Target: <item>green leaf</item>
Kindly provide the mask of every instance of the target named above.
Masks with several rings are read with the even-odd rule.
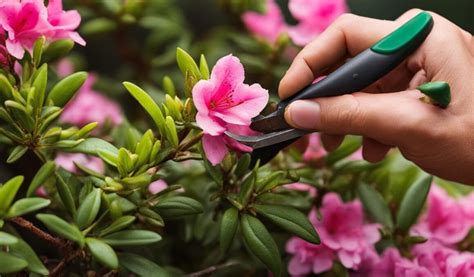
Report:
[[[82,247],[84,244],[84,237],[80,230],[76,226],[71,224],[60,218],[55,215],[49,214],[38,214],[36,217],[51,231],[56,234],[60,236],[78,243]]]
[[[63,151],[67,152],[78,153],[82,153],[90,155],[99,156],[98,152],[99,150],[103,150],[108,151],[115,154],[116,155],[118,154],[118,150],[115,146],[104,140],[97,138],[88,138],[86,139],[76,146],[71,148],[63,149]]]
[[[328,165],[332,165],[337,162],[347,157],[358,150],[361,146],[361,139],[357,137],[349,137],[344,140],[344,141],[340,147],[326,156],[325,159],[325,163]]]
[[[155,206],[155,208],[162,217],[166,219],[173,219],[196,214],[203,212],[203,208],[200,202],[188,197],[180,196],[173,196],[167,198],[161,199]]]
[[[57,178],[56,184],[56,188],[62,202],[66,208],[69,213],[73,216],[75,216],[76,212],[76,205],[74,201],[74,198],[69,186],[68,185],[59,174],[56,174],[56,180]]]
[[[139,276],[159,276],[166,277],[171,275],[167,273],[164,269],[153,262],[139,255],[134,254],[130,253],[119,253],[119,259],[120,265]]]
[[[38,188],[45,183],[48,178],[54,173],[55,167],[55,162],[53,161],[49,161],[44,164],[41,167],[35,175],[32,180],[28,188],[28,190],[26,196],[29,197],[33,196]]]
[[[219,166],[214,166],[206,159],[203,160],[203,161],[206,171],[209,175],[217,184],[221,184],[223,181],[222,171],[221,170]]]
[[[0,230],[0,245],[3,246],[9,246],[14,244],[18,242],[18,238],[8,233],[2,232]]]
[[[250,165],[251,161],[251,156],[249,153],[245,153],[247,154],[242,155],[239,160],[234,170],[234,174],[239,177],[243,176],[247,171]]]
[[[100,236],[104,236],[121,230],[124,229],[129,226],[135,221],[136,217],[134,216],[127,215],[118,218],[114,221],[108,226],[100,232]]]
[[[17,161],[19,159],[27,152],[28,148],[27,146],[21,145],[17,145],[12,151],[8,157],[6,162],[9,163],[13,163]]]
[[[37,71],[35,74],[32,86],[35,88],[34,92],[35,96],[34,103],[34,107],[39,111],[41,108],[43,106],[46,92],[45,92],[47,84],[48,78],[48,68],[47,64],[43,64]]]
[[[100,208],[101,202],[101,189],[93,189],[86,197],[79,207],[76,217],[76,222],[78,226],[81,230],[86,228],[90,226],[96,218]]]
[[[118,166],[118,153],[114,153],[107,150],[100,150],[99,148],[98,152],[98,156],[107,163],[112,166],[117,168]]]
[[[200,59],[200,71],[203,79],[208,80],[210,75],[208,64],[204,55],[205,54],[201,54]]]
[[[74,46],[75,42],[73,40],[69,39],[62,39],[53,42],[49,44],[45,51],[43,52],[42,59],[42,63],[54,61],[64,56],[69,53]]]
[[[277,172],[272,172],[266,176],[258,180],[256,185],[258,194],[259,193],[269,191],[281,184],[282,179],[287,175],[286,172],[280,171],[275,171]]]
[[[6,212],[10,206],[14,199],[18,190],[23,182],[24,178],[23,176],[16,176],[8,181],[1,187],[0,188],[0,212]]]
[[[320,244],[320,239],[314,227],[309,220],[307,216],[298,210],[292,207],[287,206],[275,205],[266,205],[260,204],[254,206],[254,207],[258,214],[266,218],[271,221],[277,225],[281,228],[289,232],[294,234],[303,239],[314,244]]]
[[[248,247],[257,258],[267,266],[267,267],[274,275],[279,276],[281,275],[282,267],[280,254],[277,246],[274,240],[263,224],[257,218],[247,214],[243,214],[240,221],[242,233],[244,240]]]
[[[12,97],[14,89],[12,85],[6,76],[2,74],[0,74],[0,94],[3,98],[5,100],[14,98]]]
[[[27,269],[31,272],[41,275],[45,276],[50,273],[33,250],[26,242],[19,238],[16,244],[9,246],[10,253],[16,256],[24,259],[28,264]]]
[[[221,253],[223,254],[227,252],[229,248],[233,241],[238,225],[239,213],[237,209],[233,207],[227,209],[223,215],[220,226],[220,245]]]
[[[256,180],[256,172],[252,171],[250,175],[243,181],[240,187],[239,198],[239,202],[241,202],[244,206],[247,204],[250,197],[254,191]]]
[[[43,47],[45,43],[45,38],[44,36],[40,36],[35,42],[33,48],[33,54],[34,66],[37,67],[40,65],[41,61],[42,54],[43,50]]]
[[[115,30],[117,26],[116,22],[111,19],[105,18],[106,17],[103,17],[99,18],[95,18],[86,22],[86,23],[81,26],[81,33],[88,35],[94,35],[98,34],[105,33]]]
[[[185,51],[182,49],[178,47],[176,53],[176,57],[178,65],[178,66],[185,77],[188,74],[190,74],[198,80],[201,79],[201,73],[196,63],[192,57]]]
[[[161,111],[158,106],[154,101],[144,90],[132,83],[128,82],[124,82],[123,84],[130,93],[140,104],[152,118],[159,131],[163,137],[165,133],[165,119]]]
[[[5,252],[1,251],[0,252],[0,272],[1,274],[5,274],[14,273],[22,270],[28,266],[28,263],[23,259],[14,256]]]
[[[37,197],[32,197],[34,198],[23,198],[15,202],[9,209],[7,215],[8,218],[11,218],[19,216],[35,211],[39,210],[48,206],[51,202],[51,200]]]
[[[117,256],[114,250],[109,245],[98,239],[92,238],[86,238],[86,244],[93,256],[101,263],[109,268],[113,269],[117,269],[119,265],[118,257]]]
[[[144,230],[126,230],[124,231],[119,231],[103,237],[103,241],[108,244],[112,246],[133,246],[151,244],[157,242],[161,240],[161,236],[155,232]]]
[[[393,221],[391,213],[387,204],[381,194],[373,188],[365,184],[360,184],[358,187],[358,193],[361,200],[365,208],[376,222],[378,222],[392,229],[393,227]]]
[[[166,137],[173,147],[177,147],[179,145],[179,141],[175,123],[172,117],[168,116],[166,116]]]
[[[87,78],[88,75],[87,72],[78,72],[66,77],[57,83],[51,90],[48,95],[47,99],[53,102],[55,106],[62,107],[66,105],[67,103],[81,87]]]
[[[423,207],[429,192],[433,177],[429,175],[421,178],[419,180],[409,187],[402,200],[398,212],[397,217],[396,224],[399,229],[403,231],[407,231],[416,221]]]
[[[176,94],[176,90],[174,84],[172,80],[169,76],[165,76],[163,79],[163,89],[166,93],[172,97],[174,97]]]

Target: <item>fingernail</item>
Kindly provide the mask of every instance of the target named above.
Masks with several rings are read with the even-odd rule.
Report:
[[[286,112],[287,116],[287,122],[297,128],[306,129],[318,129],[320,122],[320,107],[318,103],[313,101],[307,100],[298,100],[291,104]]]

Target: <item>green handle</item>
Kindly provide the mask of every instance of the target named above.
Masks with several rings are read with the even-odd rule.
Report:
[[[409,21],[401,27],[396,30],[381,40],[373,46],[371,48],[373,51],[382,54],[390,54],[394,53],[398,51],[402,48],[407,47],[422,33],[426,31],[432,24],[433,20],[431,15],[427,12],[423,11]]]

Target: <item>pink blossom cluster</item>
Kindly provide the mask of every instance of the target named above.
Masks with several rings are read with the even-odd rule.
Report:
[[[373,244],[379,240],[377,225],[364,223],[362,206],[358,200],[346,203],[342,202],[338,195],[332,193],[326,194],[323,198],[319,219],[313,210],[308,217],[321,235],[321,245],[315,245],[295,237],[289,240],[286,247],[288,253],[293,254],[287,269],[292,276],[301,276],[329,271],[336,260],[351,271],[353,276],[371,276],[375,277],[394,276],[454,276],[458,277],[469,276],[474,276],[474,253],[465,251],[458,251],[457,246],[468,236],[469,230],[474,227],[474,192],[467,196],[457,199],[452,198],[442,189],[433,185],[428,197],[427,208],[417,224],[410,231],[412,235],[420,235],[425,237],[429,240],[424,243],[415,245],[411,250],[411,259],[402,256],[397,248],[389,247],[380,256],[374,249]]]
[[[295,25],[289,25],[286,23],[280,8],[274,0],[267,0],[267,11],[263,14],[255,12],[247,12],[242,15],[242,19],[247,28],[258,37],[274,43],[281,34],[287,33],[294,43],[299,46],[303,46],[315,38],[319,34],[325,30],[338,16],[348,11],[348,8],[345,0],[289,0],[289,8],[292,15],[299,22]]]
[[[79,171],[75,164],[78,164],[85,167],[97,172],[101,173],[105,173],[105,165],[103,161],[99,158],[93,156],[89,156],[81,153],[59,153],[54,160],[57,166],[61,167],[66,170],[73,173],[79,173]]]
[[[80,15],[76,10],[64,11],[62,5],[62,0],[49,0],[46,7],[43,0],[0,0],[0,64],[3,64],[7,58],[5,50],[12,56],[18,59],[22,59],[26,50],[31,52],[34,43],[39,37],[43,36],[49,41],[67,38],[71,39],[84,46],[85,42],[75,30],[79,26],[81,19]]]
[[[252,149],[227,137],[223,132],[230,131],[237,134],[246,135],[254,133],[249,127],[252,118],[256,116],[263,110],[267,103],[269,98],[268,91],[264,89],[258,84],[248,85],[243,83],[245,78],[245,74],[243,66],[238,58],[232,55],[228,55],[218,60],[212,70],[210,80],[200,80],[193,88],[192,93],[195,106],[197,110],[196,121],[197,125],[203,130],[204,135],[202,140],[203,148],[208,160],[214,165],[221,162],[230,149],[246,152],[250,152]]]

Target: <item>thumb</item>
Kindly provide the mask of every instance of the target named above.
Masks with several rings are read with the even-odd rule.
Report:
[[[433,126],[430,122],[436,119],[439,108],[425,103],[419,100],[421,93],[415,90],[381,94],[357,93],[334,97],[295,101],[286,109],[285,118],[288,123],[296,128],[313,130],[331,135],[341,135],[352,134],[371,138],[388,145],[401,146],[413,143],[415,139],[424,140]]]

